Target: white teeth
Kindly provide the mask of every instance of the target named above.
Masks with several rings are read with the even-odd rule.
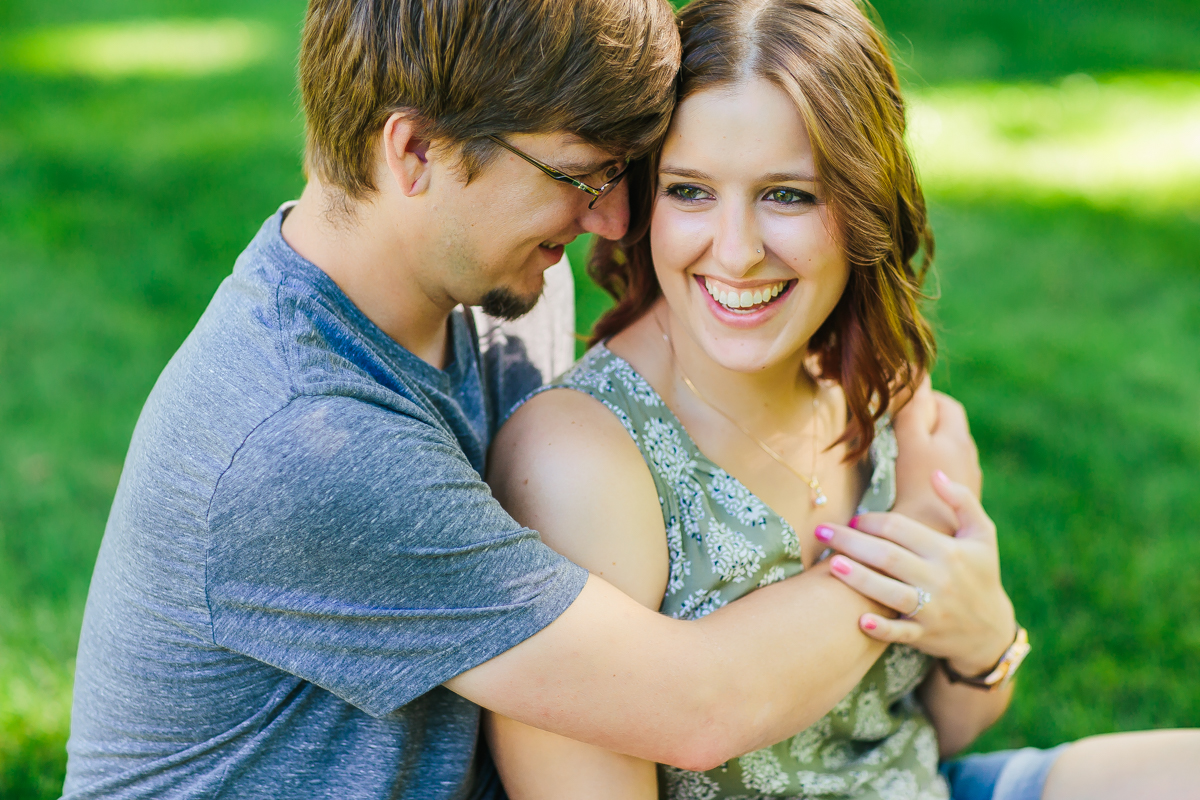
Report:
[[[775,284],[753,290],[731,291],[721,288],[711,278],[705,277],[705,288],[712,297],[725,307],[732,309],[749,309],[770,301],[779,296],[787,286],[787,281],[781,281]]]

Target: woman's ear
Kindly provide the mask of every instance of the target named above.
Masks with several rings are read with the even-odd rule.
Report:
[[[420,134],[419,128],[411,114],[393,112],[384,125],[381,144],[388,168],[398,189],[406,196],[410,197],[422,193],[428,188],[431,174],[428,153],[430,146],[429,140]]]

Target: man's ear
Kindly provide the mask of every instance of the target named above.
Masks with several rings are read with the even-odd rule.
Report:
[[[413,117],[400,112],[393,112],[384,125],[381,143],[389,170],[397,186],[405,196],[413,196],[427,190],[430,180],[430,164],[428,160],[429,140],[421,136]]]

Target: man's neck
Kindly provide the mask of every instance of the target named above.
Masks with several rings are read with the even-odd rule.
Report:
[[[455,303],[447,297],[436,297],[423,287],[416,270],[422,249],[420,241],[407,241],[400,236],[393,220],[388,220],[380,207],[365,202],[358,205],[353,216],[338,217],[331,213],[326,191],[317,181],[310,181],[297,204],[288,213],[282,228],[283,238],[296,252],[325,272],[369,319],[395,341],[421,359],[441,370],[446,363],[448,319]]]

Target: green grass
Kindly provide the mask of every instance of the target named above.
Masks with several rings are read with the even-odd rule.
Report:
[[[0,798],[55,798],[61,786],[74,650],[90,573],[133,424],[152,383],[262,220],[300,189],[301,132],[292,62],[303,4],[95,1],[68,4],[0,3],[0,752]],[[1100,196],[1069,183],[1007,185],[1003,171],[944,164],[931,166],[932,214],[939,242],[941,360],[936,382],[966,402],[984,459],[987,505],[1001,528],[1006,582],[1036,645],[1012,711],[979,745],[983,748],[1025,743],[1044,745],[1097,732],[1200,723],[1199,663],[1200,503],[1195,476],[1200,454],[1200,212],[1193,194],[1176,192],[1157,204],[1160,185],[1143,181]],[[1169,85],[1194,86],[1200,42],[1200,9],[1190,2],[1033,2],[1005,4],[968,0],[876,3],[899,47],[907,80],[943,118],[1013,101],[1015,84],[1031,97],[1056,97],[1064,77],[1084,72],[1103,86],[1150,86],[1149,73],[1191,73]],[[148,67],[130,74],[65,72],[53,42],[78,41],[80,24],[230,17],[262,23],[266,31],[247,57],[173,73]],[[1005,118],[980,140],[1037,158],[1036,137],[1060,135]],[[604,308],[602,293],[581,281],[577,297],[582,329]],[[1164,121],[1193,101],[1186,94],[1148,107]]]

